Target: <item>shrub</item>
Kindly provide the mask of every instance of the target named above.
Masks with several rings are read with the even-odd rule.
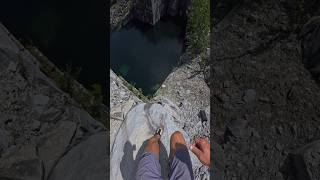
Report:
[[[205,53],[207,47],[209,47],[209,43],[210,41],[209,37],[210,33],[210,0],[193,0],[191,6],[191,7],[188,11],[187,30],[186,34],[187,46],[187,51],[192,54],[194,55],[201,54]]]
[[[66,68],[65,72],[63,72],[63,74],[59,76],[58,75],[57,82],[59,87],[64,91],[72,96],[73,96],[75,92],[74,81],[77,80],[81,71],[81,68],[72,69],[71,65],[67,65]]]

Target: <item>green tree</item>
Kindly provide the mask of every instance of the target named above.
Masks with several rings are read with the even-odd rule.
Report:
[[[186,34],[187,44],[187,51],[193,54],[194,55],[198,54],[202,55],[206,50],[207,47],[209,47],[209,42],[210,42],[209,38],[210,32],[210,0],[193,0],[190,8],[188,11],[187,30]]]

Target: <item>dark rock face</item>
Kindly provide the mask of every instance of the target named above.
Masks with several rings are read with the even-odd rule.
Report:
[[[281,170],[285,177],[286,178],[290,180],[307,180],[320,179],[320,165],[319,167],[320,161],[320,141],[318,140],[304,146],[294,152],[289,154],[287,159],[284,164]]]
[[[242,0],[214,0],[216,1],[211,1],[213,9],[212,10],[213,24],[216,24],[224,18],[231,10],[242,2],[244,1]]]
[[[90,179],[105,180],[107,177],[108,153],[108,134],[106,128],[78,106],[70,97],[55,86],[55,84],[44,74],[40,71],[38,61],[12,37],[12,35],[0,23],[0,179],[30,179],[34,180],[47,179],[53,180],[57,179]]]
[[[130,0],[126,1],[119,1],[112,5],[110,9],[110,19],[111,31],[126,23],[133,18],[137,19],[142,22],[149,24],[154,25],[159,21],[162,16],[185,16],[188,8],[191,3],[191,0]]]
[[[212,27],[211,55],[211,76],[210,80],[212,124],[213,130],[211,142],[216,142],[222,148],[218,148],[224,159],[218,159],[213,153],[213,159],[219,162],[213,165],[211,177],[215,179],[270,179],[283,180],[295,173],[295,169],[301,169],[299,176],[305,179],[319,179],[319,155],[317,154],[318,142],[320,138],[320,89],[303,63],[301,51],[301,42],[299,38],[300,27],[308,21],[295,20],[290,12],[296,12],[288,5],[297,1],[243,1],[233,6],[232,10]],[[285,174],[284,168],[288,160],[292,167]],[[316,46],[305,46],[310,50]],[[307,145],[313,141],[312,145]]]
[[[301,42],[303,57],[303,61],[307,69],[314,75],[315,79],[319,81],[320,83],[320,16],[318,16],[310,19],[304,26],[300,34],[300,38],[302,39],[302,44]]]
[[[107,132],[101,132],[96,134],[92,135],[78,144],[68,152],[68,155],[61,158],[59,163],[56,166],[51,173],[49,180],[55,180],[57,179],[62,180],[79,179],[90,180],[97,179],[99,180],[108,179],[107,172],[107,165],[110,163],[106,156],[100,156],[105,154],[106,149],[108,148],[105,142],[107,136]]]
[[[121,27],[122,25],[127,23],[132,18],[132,14],[133,4],[132,0],[127,0],[129,1],[120,1],[116,3],[110,7],[110,29],[113,30],[114,30]]]
[[[167,12],[167,15],[173,16],[177,16],[177,15],[181,16],[185,16],[186,14],[186,12],[191,3],[191,0],[169,0],[167,7],[166,14]]]
[[[160,20],[160,18],[162,15],[164,11],[165,5],[164,0],[135,0],[134,2],[133,17],[143,22],[153,25]]]
[[[179,15],[184,16],[191,1],[189,0],[135,0],[134,3],[134,8],[133,13],[134,18],[135,18],[143,22],[148,23],[152,25],[156,24],[160,19],[163,16],[167,15],[171,16],[175,16]]]

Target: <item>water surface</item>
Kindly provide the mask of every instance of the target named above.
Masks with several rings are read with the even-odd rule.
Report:
[[[183,51],[184,46],[183,38],[184,40],[184,28],[183,23],[180,19],[164,18],[153,27],[134,20],[118,31],[111,33],[110,39],[110,58],[111,68],[119,75],[123,77],[137,88],[141,88],[145,95],[152,95],[155,91],[178,63],[180,57]]]

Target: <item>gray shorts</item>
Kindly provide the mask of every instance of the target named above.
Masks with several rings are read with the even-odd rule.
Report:
[[[175,155],[171,157],[169,157],[169,180],[192,180],[195,178],[193,177],[192,164],[190,158],[189,152],[188,152],[187,148],[181,148],[177,150]],[[157,155],[149,152],[144,152],[141,157],[139,161],[136,175],[136,179],[139,180],[162,180],[161,173],[161,167]]]

